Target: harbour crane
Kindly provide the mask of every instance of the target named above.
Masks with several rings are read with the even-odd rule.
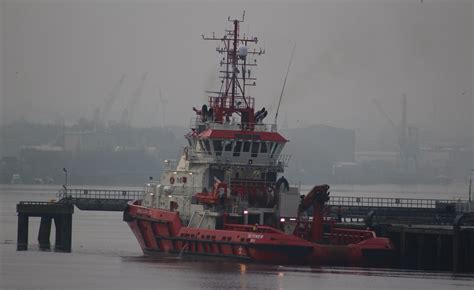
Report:
[[[407,125],[407,95],[403,93],[402,98],[402,115],[400,125],[396,124],[383,109],[381,105],[377,99],[372,100],[378,110],[388,121],[394,129],[398,131],[398,155],[400,166],[404,169],[417,168],[417,164],[419,153],[418,128],[411,126]]]
[[[115,84],[110,92],[107,97],[101,111],[98,111],[99,116],[98,119],[99,119],[101,123],[103,123],[109,112],[118,98],[118,94],[123,84],[127,74],[123,74],[116,84]]]
[[[162,114],[162,127],[165,127],[166,125],[166,108],[167,100],[163,98],[162,93],[161,87],[158,88],[159,92],[159,98]]]
[[[120,121],[121,123],[126,125],[130,125],[132,120],[133,114],[134,111],[139,102],[142,95],[144,86],[149,72],[145,72],[142,77],[139,85],[135,91],[132,95],[126,107],[122,112],[121,118]]]

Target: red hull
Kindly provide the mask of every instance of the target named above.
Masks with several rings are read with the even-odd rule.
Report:
[[[153,254],[158,253],[184,255],[196,255],[239,259],[256,262],[276,264],[338,265],[343,266],[389,266],[393,250],[393,246],[388,239],[373,236],[357,243],[336,244],[322,244],[311,242],[293,235],[282,232],[270,227],[260,226],[255,232],[242,225],[228,225],[222,230],[213,230],[198,228],[189,228],[182,225],[178,213],[160,209],[154,209],[142,207],[136,202],[129,205],[124,213],[124,219],[132,230],[145,254]],[[339,232],[338,237],[340,243],[342,238],[350,238],[349,234],[342,236]]]

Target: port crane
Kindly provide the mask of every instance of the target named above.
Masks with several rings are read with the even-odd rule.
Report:
[[[101,119],[103,121],[105,121],[105,119],[108,114],[118,98],[118,95],[122,87],[126,77],[126,74],[123,74],[116,84],[114,85],[107,98],[100,113]]]
[[[120,120],[121,123],[126,125],[130,125],[133,115],[133,113],[136,107],[139,102],[142,95],[144,86],[147,78],[148,76],[148,72],[145,72],[142,77],[139,85],[135,91],[132,95],[127,105],[122,112]]]
[[[402,98],[402,115],[400,125],[397,125],[383,109],[379,101],[375,97],[372,101],[378,110],[388,121],[394,129],[398,131],[398,154],[400,168],[407,169],[413,168],[416,169],[419,155],[419,151],[418,128],[411,126],[407,125],[407,95],[403,93]]]

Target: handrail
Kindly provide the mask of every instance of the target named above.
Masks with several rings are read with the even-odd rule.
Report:
[[[449,205],[457,205],[466,203],[468,201],[462,200],[436,199],[393,198],[379,197],[334,196],[331,196],[327,204],[333,206],[358,207],[386,207],[390,208],[433,209],[444,208]],[[142,199],[145,191],[139,190],[100,189],[89,189],[70,188],[66,189],[61,189],[58,193],[59,199],[104,199],[123,200],[125,201]],[[168,194],[184,194],[190,190],[197,193],[198,188],[182,188],[170,187],[166,189]],[[46,204],[52,202],[27,202],[31,204]],[[236,179],[234,182],[238,182]]]
[[[379,207],[406,208],[428,208],[435,209],[441,206],[446,206],[447,204],[451,204],[466,201],[459,201],[444,199],[420,199],[406,198],[364,197],[342,196],[331,196],[328,204],[335,206],[352,206]]]
[[[20,201],[19,204],[24,205],[47,205],[56,204],[56,202],[54,201]]]
[[[218,107],[227,108],[243,109],[248,108],[254,108],[255,98],[250,96],[242,97],[244,96],[235,96],[232,98],[229,97],[223,98],[220,96],[209,96],[208,101],[209,99],[209,107],[220,106]]]
[[[75,188],[69,189],[63,189],[58,192],[58,197],[61,199],[65,198],[66,199],[103,199],[126,200],[132,200],[141,199],[143,195],[144,191],[136,190],[125,190],[103,189],[81,189]]]
[[[206,129],[223,130],[247,131],[264,132],[277,132],[277,125],[275,124],[264,123],[256,122],[258,123],[243,122],[239,122],[235,121],[225,122],[221,123],[212,121],[204,121],[199,117],[193,117],[190,121],[190,128],[196,128],[200,125],[205,126]]]

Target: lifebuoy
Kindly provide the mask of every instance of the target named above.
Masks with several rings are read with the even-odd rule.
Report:
[[[169,180],[171,184],[174,184],[175,180],[175,179],[172,175]]]

